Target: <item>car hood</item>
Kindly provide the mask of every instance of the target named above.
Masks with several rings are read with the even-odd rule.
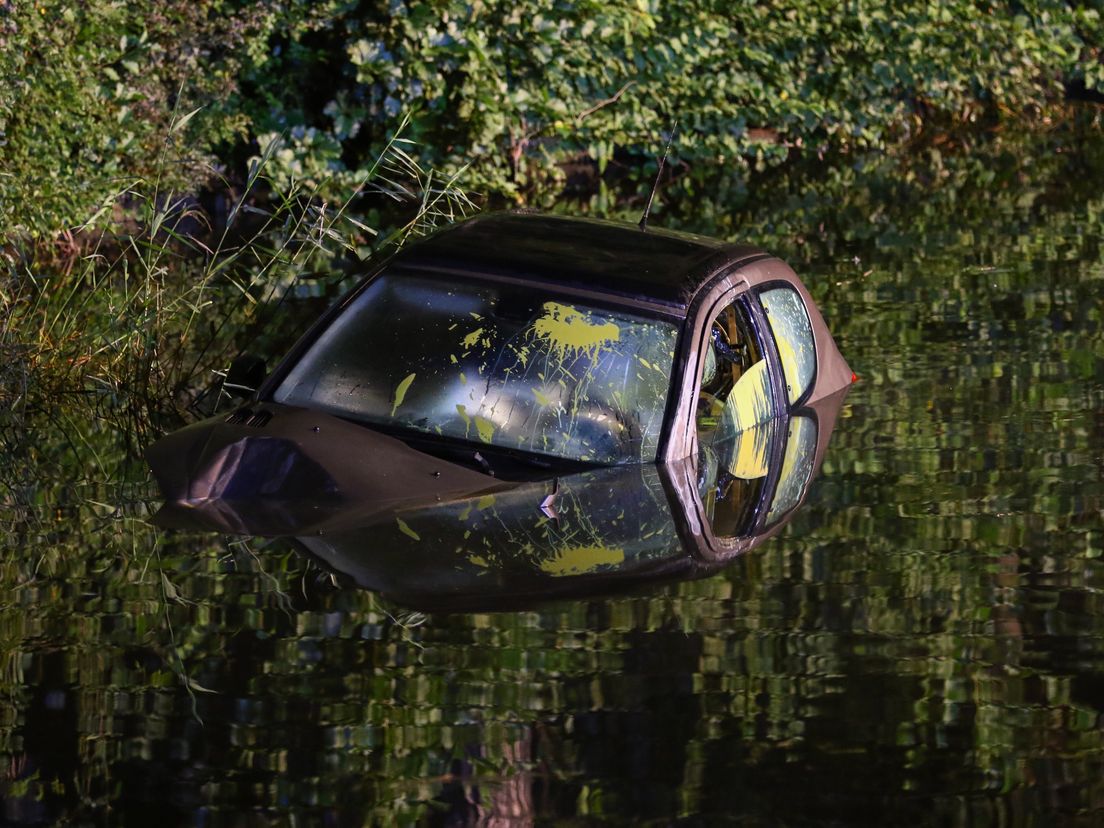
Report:
[[[155,521],[168,528],[206,528],[268,537],[309,532],[318,524],[347,520],[359,524],[375,515],[463,498],[498,492],[513,486],[494,477],[411,448],[401,440],[321,412],[271,403],[260,403],[195,423],[159,440],[149,447],[145,455],[166,501]]]

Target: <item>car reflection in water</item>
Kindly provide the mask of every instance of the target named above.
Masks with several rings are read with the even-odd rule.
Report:
[[[821,462],[847,389],[816,403],[702,447],[696,456],[669,464],[635,464],[587,470],[549,480],[501,483],[482,475],[440,486],[441,477],[428,476],[437,486],[420,496],[390,505],[377,494],[359,503],[327,498],[326,471],[287,464],[268,446],[268,466],[259,473],[256,464],[229,457],[208,480],[197,482],[211,495],[184,509],[168,502],[157,518],[166,527],[209,529],[258,536],[292,536],[300,550],[357,586],[380,593],[397,604],[432,612],[518,609],[546,600],[618,593],[647,584],[706,577],[779,532],[803,502]],[[258,493],[258,474],[269,481],[278,480],[280,465],[315,495],[280,501]],[[417,473],[427,480],[427,470],[419,465]]]

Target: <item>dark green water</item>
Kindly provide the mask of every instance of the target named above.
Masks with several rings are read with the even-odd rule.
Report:
[[[0,612],[0,775],[9,823],[277,825],[614,823],[788,825],[1097,825],[1104,819],[1104,266],[1099,153],[1047,143],[1032,156],[1002,154],[836,173],[818,185],[788,180],[756,210],[751,196],[721,192],[667,219],[669,225],[758,241],[784,253],[806,279],[860,381],[849,395],[819,479],[786,532],[710,579],[664,585],[627,597],[565,601],[518,612],[416,616],[365,592],[343,589],[282,545],[160,533],[145,524],[147,486],[98,487],[93,468],[78,485],[24,484],[25,508],[12,511]],[[113,436],[92,431],[95,445],[111,445]]]

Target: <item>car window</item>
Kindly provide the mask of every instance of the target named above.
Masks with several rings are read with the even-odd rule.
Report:
[[[752,530],[759,505],[762,501],[768,478],[768,467],[771,457],[771,446],[777,435],[779,420],[775,418],[758,424],[735,435],[723,446],[712,445],[700,448],[698,462],[698,490],[705,516],[714,537],[721,541],[745,536]]]
[[[812,474],[817,442],[817,432],[816,423],[808,416],[795,416],[790,418],[787,427],[786,443],[779,477],[768,513],[767,523],[772,524],[796,506],[804,495]]]
[[[715,536],[735,536],[747,531],[746,522],[753,516],[765,485],[776,423],[777,407],[767,361],[749,319],[743,300],[724,308],[713,320],[703,347],[704,363],[697,404],[697,425],[700,493]]]
[[[766,313],[780,356],[790,404],[798,402],[811,385],[816,369],[816,356],[812,330],[808,315],[800,295],[788,285],[762,291],[759,295],[761,303]]]
[[[671,322],[586,305],[524,286],[452,281],[410,273],[381,275],[332,323],[282,381],[273,396],[278,402],[315,407],[368,422],[568,459],[610,464],[654,460],[662,427],[678,330]]]
[[[709,446],[724,454],[736,435],[770,419],[777,412],[768,366],[742,303],[738,302],[724,308],[713,320],[703,347],[704,365],[698,394],[696,415],[699,446]],[[739,462],[734,456],[731,462]]]

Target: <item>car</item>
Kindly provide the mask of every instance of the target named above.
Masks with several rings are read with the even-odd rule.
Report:
[[[854,378],[803,283],[784,262],[758,249],[688,234],[614,222],[519,212],[486,214],[455,224],[381,262],[305,334],[269,376],[253,356],[236,360],[225,384],[250,396],[243,406],[165,436],[146,455],[166,501],[164,523],[202,525],[254,534],[302,536],[354,514],[361,527],[390,521],[422,538],[407,517],[482,498],[541,498],[535,514],[550,521],[548,500],[561,481],[582,475],[604,480],[651,476],[714,479],[713,488],[769,488],[756,502],[761,526],[784,480],[802,480],[788,499],[796,504],[804,494],[813,460],[823,449],[817,424],[829,408],[835,411]],[[783,467],[803,463],[801,475]]]

